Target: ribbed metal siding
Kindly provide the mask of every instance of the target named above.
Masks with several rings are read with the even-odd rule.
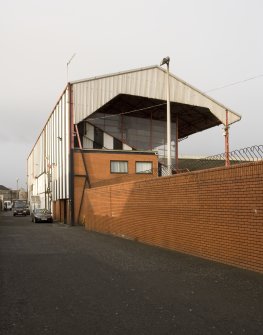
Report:
[[[67,89],[61,97],[49,118],[32,151],[28,159],[28,188],[31,194],[29,195],[39,195],[31,193],[33,188],[37,194],[37,186],[38,178],[43,185],[43,174],[47,174],[49,171],[52,171],[52,185],[51,189],[52,193],[52,200],[69,198],[69,94]],[[48,184],[46,181],[46,189],[48,188]],[[50,170],[49,166],[53,167]],[[41,191],[43,188],[42,184]]]
[[[153,67],[134,71],[121,73],[103,77],[90,79],[85,81],[73,83],[74,122],[77,123],[81,121],[119,94],[127,94],[141,96],[156,99],[160,99],[166,101],[166,72],[158,67]],[[209,109],[222,123],[226,124],[225,115],[226,108],[212,99],[197,90],[174,76],[170,74],[170,95],[171,101],[186,104],[210,108]],[[240,120],[241,117],[229,110],[229,124]]]

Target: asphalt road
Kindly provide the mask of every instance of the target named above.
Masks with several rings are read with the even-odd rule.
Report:
[[[263,276],[259,274],[144,245],[139,243],[86,231],[81,227],[71,227],[60,224],[32,224],[29,217],[13,217],[8,213],[0,214],[0,305],[0,334],[38,335],[43,334],[79,335],[84,334],[137,334],[170,334],[263,334]]]

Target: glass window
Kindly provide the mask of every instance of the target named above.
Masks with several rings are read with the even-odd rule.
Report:
[[[151,174],[153,173],[152,168],[152,162],[136,162],[136,173],[147,173]]]
[[[110,163],[111,173],[128,173],[128,162],[126,161],[111,161]]]

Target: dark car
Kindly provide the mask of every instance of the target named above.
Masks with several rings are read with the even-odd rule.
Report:
[[[20,200],[14,200],[13,203],[13,216],[21,215],[26,216],[27,214],[26,205],[26,201]]]
[[[51,212],[45,209],[34,209],[32,212],[31,216],[32,218],[32,222],[36,223],[41,222],[47,222],[51,223],[53,222],[53,218]]]

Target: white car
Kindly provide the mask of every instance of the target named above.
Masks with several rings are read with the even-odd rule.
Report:
[[[11,212],[12,208],[12,202],[8,200],[6,201],[4,201],[4,210],[10,210]]]

